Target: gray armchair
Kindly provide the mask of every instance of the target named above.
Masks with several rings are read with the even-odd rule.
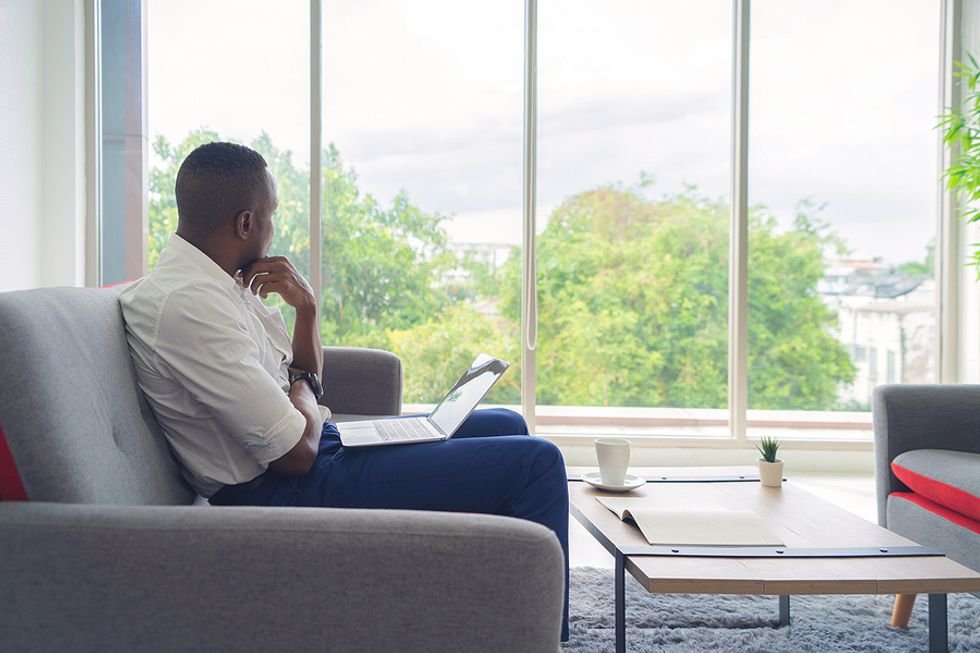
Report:
[[[5,442],[15,468],[5,468],[0,454],[0,495],[21,484],[29,501],[0,501],[0,587],[4,587],[0,623],[4,649],[45,651],[172,650],[461,651],[558,651],[564,577],[562,551],[550,530],[530,522],[498,516],[407,511],[232,507],[205,507],[183,480],[135,379],[115,290],[49,289],[0,293],[0,453]],[[324,349],[324,400],[339,421],[355,416],[392,414],[400,411],[401,369],[399,358],[380,350]]]
[[[975,474],[964,474],[980,482],[980,459],[980,385],[881,385],[874,390],[873,403],[878,517],[879,524],[923,544],[935,546],[945,551],[949,557],[975,569],[980,569],[980,537],[966,529],[952,530],[946,520],[927,510],[897,500],[892,493],[908,493],[912,490],[896,476],[890,465],[903,453],[918,451],[934,451],[959,453],[953,457]],[[968,532],[973,538],[964,539]]]
[[[980,472],[980,385],[881,385],[874,390],[873,403],[878,519],[879,524],[921,544],[935,547],[945,552],[949,558],[974,569],[980,570]],[[905,626],[915,596],[907,595],[896,602],[893,625]]]

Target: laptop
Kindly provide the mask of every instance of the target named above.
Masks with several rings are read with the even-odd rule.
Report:
[[[350,447],[376,446],[440,441],[450,439],[465,420],[501,377],[509,366],[507,362],[481,353],[431,413],[425,416],[411,417],[391,417],[365,421],[342,422],[337,424],[343,446]]]

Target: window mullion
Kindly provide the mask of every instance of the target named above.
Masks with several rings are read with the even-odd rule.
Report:
[[[101,245],[102,231],[102,126],[101,109],[102,105],[101,72],[102,49],[101,42],[101,0],[88,0],[85,4],[86,92],[86,211],[86,285],[90,287],[102,286],[102,249]]]
[[[746,438],[746,420],[748,385],[747,355],[748,343],[748,294],[747,271],[748,233],[748,133],[750,0],[733,0],[733,37],[732,150],[732,202],[730,248],[729,295],[729,371],[728,376],[729,418],[731,433],[737,441],[744,442]]]
[[[310,203],[310,213],[309,217],[310,237],[309,260],[310,268],[310,281],[318,306],[322,300],[321,235],[322,213],[322,155],[323,151],[322,124],[322,0],[310,0]]]
[[[521,342],[522,373],[521,390],[522,411],[531,432],[535,432],[537,315],[535,210],[536,194],[536,156],[537,136],[536,132],[537,108],[537,0],[525,0],[524,94],[523,183],[523,238],[522,261]]]
[[[959,281],[962,265],[959,254],[960,242],[955,193],[946,187],[944,174],[951,164],[954,154],[944,143],[942,130],[937,130],[938,163],[936,232],[937,237],[935,277],[938,281],[936,315],[938,327],[936,347],[937,381],[943,383],[954,383],[958,381]],[[961,95],[953,76],[953,61],[962,56],[960,30],[962,7],[962,0],[943,0],[942,7],[940,33],[939,90],[939,114],[945,113],[949,107],[960,107]]]

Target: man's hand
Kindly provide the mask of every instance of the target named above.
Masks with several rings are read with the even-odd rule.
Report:
[[[277,256],[258,259],[242,270],[243,285],[262,298],[266,298],[270,292],[278,293],[287,304],[297,309],[316,309],[316,301],[311,286],[298,272],[292,264],[286,257]]]
[[[276,256],[256,260],[242,270],[242,281],[245,287],[264,299],[271,292],[278,293],[286,303],[296,309],[296,320],[294,326],[292,342],[293,366],[300,369],[321,375],[323,363],[320,339],[319,310],[317,300],[310,285],[298,272],[286,257]]]

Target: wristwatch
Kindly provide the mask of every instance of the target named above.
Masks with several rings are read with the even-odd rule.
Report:
[[[306,371],[291,375],[289,379],[290,386],[297,381],[302,380],[306,381],[309,385],[316,399],[319,400],[323,394],[322,386],[316,373]]]

